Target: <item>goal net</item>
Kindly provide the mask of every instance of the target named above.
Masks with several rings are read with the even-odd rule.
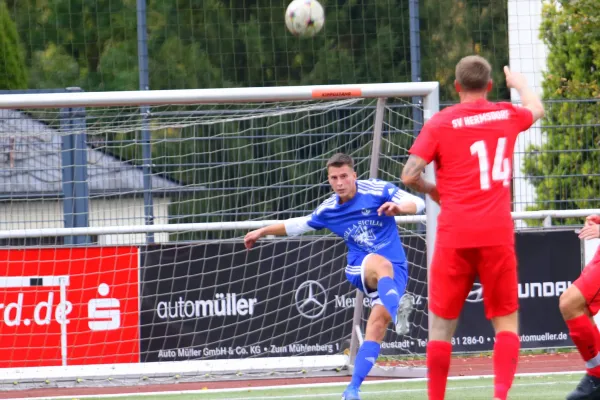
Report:
[[[247,251],[242,238],[249,230],[309,213],[331,194],[324,165],[329,156],[341,151],[354,157],[359,179],[380,178],[401,186],[399,175],[416,131],[415,111],[430,116],[437,109],[437,83],[408,84],[152,92],[76,93],[45,95],[8,95],[0,97],[0,143],[3,177],[0,188],[0,262],[6,266],[0,276],[0,353],[5,382],[24,384],[34,382],[94,382],[120,379],[146,383],[157,377],[185,380],[336,374],[347,374],[364,331],[370,308],[368,303],[345,279],[346,248],[342,240],[324,229],[297,238],[267,237]],[[427,243],[426,216],[396,218],[410,266],[408,292],[416,298],[408,334],[399,337],[390,328],[382,345],[382,356],[393,358],[393,362],[380,363],[384,375],[401,365],[404,376],[423,375],[422,363],[413,358],[424,353],[427,336]],[[412,104],[406,96],[423,96],[425,107]]]

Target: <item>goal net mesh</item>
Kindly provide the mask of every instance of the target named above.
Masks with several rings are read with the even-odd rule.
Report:
[[[295,238],[263,238],[251,251],[244,248],[242,238],[250,229],[242,224],[251,221],[278,220],[307,215],[331,194],[325,167],[326,159],[340,151],[353,156],[359,179],[369,178],[377,99],[322,101],[153,106],[143,113],[136,107],[0,110],[0,231],[14,231],[0,238],[0,262],[8,266],[0,279],[1,367],[8,368],[134,363],[149,366],[157,362],[173,362],[173,369],[195,360],[230,360],[226,363],[193,368],[195,379],[201,370],[204,378],[271,373],[263,360],[274,357],[324,356],[347,355],[351,336],[355,291],[345,280],[346,250],[343,241],[325,230]],[[408,291],[416,297],[409,334],[398,337],[390,327],[382,347],[382,356],[396,357],[395,364],[418,365],[406,356],[422,355],[427,334],[425,225],[421,222],[398,225],[409,262]],[[401,186],[399,176],[414,136],[413,105],[402,99],[388,99],[384,110],[378,177]],[[176,232],[128,233],[126,229],[144,225],[149,219],[155,224],[176,224],[240,222],[240,229],[181,229]],[[76,227],[122,227],[122,233],[93,233],[76,237],[27,235],[32,229]],[[325,368],[311,358],[280,373],[297,374]],[[370,308],[365,306],[361,328],[363,335]]]

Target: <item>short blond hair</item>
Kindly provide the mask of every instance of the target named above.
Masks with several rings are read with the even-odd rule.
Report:
[[[491,79],[491,73],[492,69],[490,63],[483,57],[476,55],[471,55],[461,59],[456,66],[455,75],[458,82],[463,90],[468,91],[479,91],[485,89]]]

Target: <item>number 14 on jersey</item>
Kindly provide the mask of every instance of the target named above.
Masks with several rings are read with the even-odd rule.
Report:
[[[491,180],[496,181],[502,181],[504,186],[508,186],[510,183],[511,169],[511,161],[505,157],[506,141],[505,136],[498,139],[490,180],[489,168],[490,170],[489,159],[485,142],[483,140],[473,143],[470,148],[472,155],[477,155],[479,160],[480,180],[481,190],[489,190],[491,186]]]

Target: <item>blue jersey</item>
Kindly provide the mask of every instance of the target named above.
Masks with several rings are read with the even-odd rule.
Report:
[[[385,181],[371,179],[371,180],[357,180],[357,190],[355,196],[344,204],[340,204],[338,195],[334,194],[326,200],[309,216],[290,220],[286,224],[286,230],[289,235],[299,234],[308,231],[326,228],[343,238],[348,248],[347,260],[349,265],[360,265],[365,256],[369,254],[379,254],[393,263],[406,263],[405,253],[400,241],[400,237],[394,217],[384,215],[378,216],[377,211],[380,206],[387,202],[401,203],[410,201],[416,204],[418,212],[422,211],[424,207],[424,201],[420,198],[402,190],[393,184]]]

